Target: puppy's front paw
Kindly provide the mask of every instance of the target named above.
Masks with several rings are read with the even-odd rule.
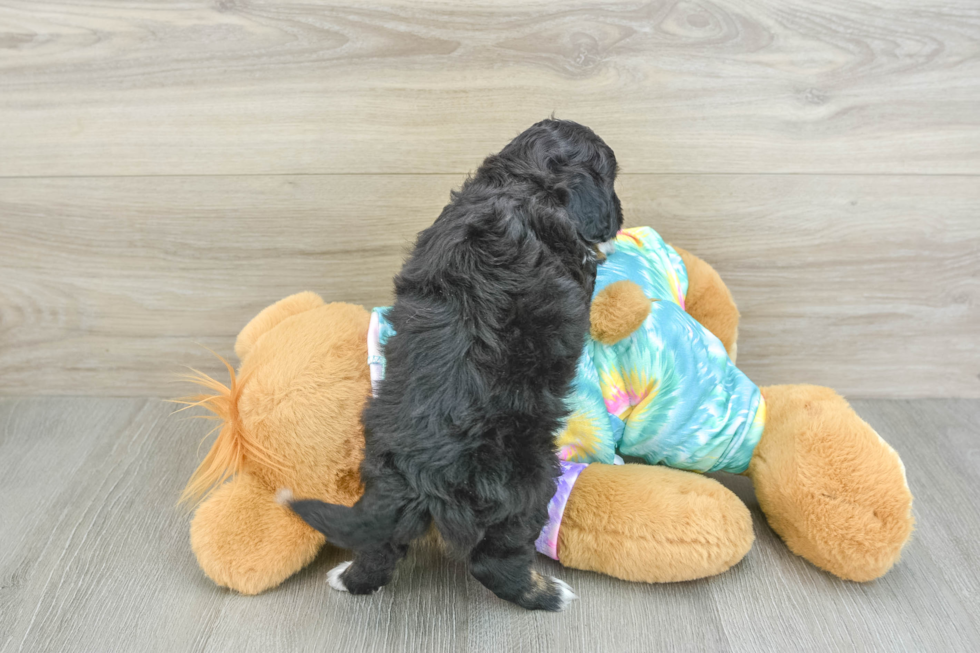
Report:
[[[347,561],[336,566],[327,573],[327,581],[331,588],[337,591],[345,592],[349,591],[343,582],[341,576],[353,562]]]
[[[556,611],[564,611],[571,603],[579,598],[568,584],[556,578],[552,577],[551,579],[558,591],[559,603]]]
[[[513,602],[526,609],[535,610],[543,610],[553,612],[564,611],[578,597],[568,584],[556,578],[543,576],[534,571],[531,575],[529,589]]]

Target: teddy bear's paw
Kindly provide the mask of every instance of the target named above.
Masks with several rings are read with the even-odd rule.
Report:
[[[349,568],[353,561],[346,561],[336,566],[327,573],[327,581],[331,588],[337,591],[345,592],[349,591],[343,582],[341,575]]]

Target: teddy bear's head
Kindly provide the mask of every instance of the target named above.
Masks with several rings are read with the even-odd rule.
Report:
[[[301,496],[317,497],[330,502],[351,505],[362,493],[358,471],[364,442],[360,416],[371,387],[366,359],[369,313],[360,306],[341,303],[326,304],[314,293],[299,293],[265,309],[243,328],[236,341],[235,351],[241,362],[237,375],[229,365],[230,382],[227,386],[200,373],[194,380],[214,393],[191,398],[190,403],[208,408],[222,421],[216,441],[185,489],[183,500],[196,500],[233,474],[250,474],[272,490],[286,486]]]

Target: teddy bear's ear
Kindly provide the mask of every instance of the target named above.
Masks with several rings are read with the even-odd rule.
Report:
[[[244,360],[260,337],[272,329],[288,317],[322,306],[324,302],[320,296],[312,292],[302,292],[283,299],[264,309],[249,322],[238,335],[235,345],[235,352],[240,360]]]

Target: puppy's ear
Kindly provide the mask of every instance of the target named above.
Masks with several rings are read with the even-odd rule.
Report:
[[[568,197],[565,203],[568,213],[582,237],[592,243],[604,242],[614,237],[621,224],[620,210],[614,192],[603,187],[589,175],[578,175],[567,188]]]
[[[594,250],[586,243],[568,209],[549,206],[539,206],[534,210],[529,212],[527,219],[532,231],[542,243],[558,257],[571,276],[576,279],[591,297],[595,279],[597,260]],[[521,224],[521,220],[511,220],[512,224]],[[571,196],[566,187],[561,192]],[[555,195],[556,200],[559,196],[556,190]]]

